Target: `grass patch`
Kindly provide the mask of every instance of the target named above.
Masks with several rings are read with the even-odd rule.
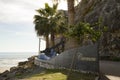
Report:
[[[67,77],[65,77],[67,76],[59,72],[54,72],[56,73],[46,73],[41,75],[41,74],[34,75],[29,78],[31,80],[38,80],[36,79],[43,80],[66,80]]]
[[[25,75],[23,79],[30,80],[67,80],[67,76],[68,72],[67,70],[51,70],[47,69],[41,72],[36,74],[28,75],[25,77]],[[96,76],[97,75],[91,74],[85,74],[77,72],[71,72],[70,77],[69,75],[69,80],[94,80]]]

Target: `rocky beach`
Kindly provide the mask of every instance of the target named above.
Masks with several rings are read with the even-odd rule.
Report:
[[[24,75],[28,74],[26,75],[31,74],[33,74],[38,72],[42,70],[41,68],[36,68],[38,67],[34,65],[34,60],[35,56],[31,56],[33,57],[28,58],[28,61],[21,62],[20,61],[16,67],[11,67],[10,70],[7,70],[2,73],[0,75],[0,80],[18,80],[16,78],[22,75],[26,76]],[[4,67],[3,69],[5,69]],[[2,68],[1,71],[2,72]],[[39,69],[40,69],[40,70],[39,71]]]

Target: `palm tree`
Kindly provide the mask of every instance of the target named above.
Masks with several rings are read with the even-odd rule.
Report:
[[[75,0],[67,0],[68,12],[68,25],[74,25],[74,24],[75,20],[74,22],[75,15],[75,11],[74,4]],[[58,3],[60,0],[53,0],[53,1]]]
[[[51,46],[54,46],[55,44],[55,40],[54,42],[55,36],[55,34],[58,33],[61,28],[60,25],[63,21],[62,19],[61,21],[62,17],[61,14],[57,12],[57,8],[58,4],[54,4],[51,8],[46,2],[45,7],[45,9],[39,9],[36,11],[40,14],[39,15],[35,15],[34,17],[35,21],[34,19],[35,27],[35,29],[37,33],[38,36],[44,36],[46,39],[46,48],[49,48],[49,37],[48,37],[50,33],[51,37]]]
[[[39,15],[35,15],[34,17],[35,21],[34,19],[35,29],[36,33],[37,31],[37,36],[44,36],[46,40],[46,48],[50,47],[49,46],[49,28],[47,23],[45,22],[48,22],[47,18],[41,16],[41,14],[39,10],[36,11],[40,14]]]
[[[68,10],[68,23],[69,25],[73,25],[75,21],[74,22],[75,15],[74,2],[74,0],[67,0]]]
[[[76,0],[67,0],[68,12],[68,26],[74,25],[74,24],[75,20],[74,22],[75,18],[75,14],[74,1]],[[74,54],[72,61],[70,70],[68,74],[67,80],[69,80],[70,73],[72,69],[73,64],[74,64],[75,59],[75,55]],[[52,0],[55,1],[61,1],[59,0]]]
[[[55,31],[55,29],[57,25],[56,22],[57,24],[58,19],[56,19],[57,15],[57,8],[58,4],[56,4],[51,7],[47,4],[46,5],[46,10],[48,11],[49,17],[48,16],[50,30],[51,40],[51,46],[54,46],[55,44],[55,40],[54,42],[55,36],[56,29]]]
[[[51,43],[52,45],[50,46],[54,46],[55,44],[55,35],[63,33],[67,30],[66,29],[65,24],[66,26],[65,22],[66,20],[64,16],[63,18],[63,15],[59,12],[58,12],[53,16],[55,17],[51,17],[50,22],[51,24],[50,25],[51,29],[50,27],[51,31],[50,29],[51,33]]]

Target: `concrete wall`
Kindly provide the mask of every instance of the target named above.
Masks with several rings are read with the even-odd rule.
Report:
[[[36,58],[35,63],[36,64],[42,67],[54,69],[55,67],[55,69],[64,68],[68,69],[72,66],[71,65],[73,59],[73,55],[74,57],[75,55],[74,64],[72,68],[75,70],[81,71],[94,72],[98,72],[99,68],[98,70],[98,56],[97,49],[98,51],[97,47],[97,43],[96,45],[91,45],[77,48],[69,50],[68,50],[53,58],[49,60],[42,60],[38,59],[38,61]]]

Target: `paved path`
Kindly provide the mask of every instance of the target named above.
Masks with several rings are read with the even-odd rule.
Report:
[[[120,80],[120,62],[106,61],[100,61],[100,71],[104,74],[111,80]]]

